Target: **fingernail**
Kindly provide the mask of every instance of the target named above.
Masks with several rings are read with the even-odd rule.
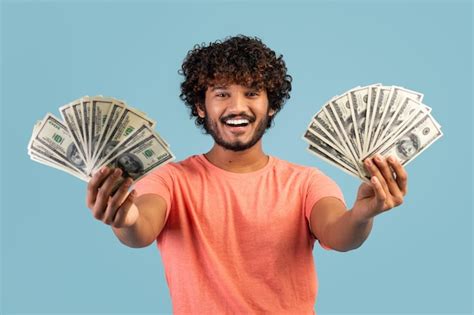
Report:
[[[103,168],[102,166],[101,173],[104,174],[108,172],[108,170],[107,166],[104,166]]]
[[[382,156],[378,154],[375,156],[376,161],[381,162],[382,160]]]
[[[393,156],[389,156],[391,157],[388,157],[388,161],[393,163],[394,161],[395,163],[395,158]]]
[[[367,166],[371,166],[372,164],[370,160],[371,159],[367,159],[365,163],[366,163]]]
[[[115,169],[114,174],[115,176],[119,176],[121,174],[121,170],[122,169],[119,168]]]

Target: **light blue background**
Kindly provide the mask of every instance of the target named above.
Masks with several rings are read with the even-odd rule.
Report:
[[[264,147],[268,153],[293,162],[318,167],[338,182],[350,207],[353,203],[359,181],[308,154],[301,136],[311,116],[331,97],[355,86],[379,82],[404,86],[425,93],[425,103],[433,108],[433,114],[443,127],[444,137],[409,165],[409,192],[403,205],[377,218],[371,235],[362,248],[345,254],[319,248],[314,250],[320,285],[316,309],[319,314],[346,313],[472,313],[472,307],[472,32],[472,3],[468,1],[342,1],[306,2],[284,1],[183,2],[161,1],[3,1],[1,14],[2,39],[1,158],[2,264],[1,313],[170,313],[171,305],[159,253],[154,245],[138,250],[122,246],[108,227],[93,219],[85,205],[85,183],[66,174],[30,161],[26,149],[33,124],[48,112],[58,113],[58,107],[81,96],[101,94],[119,98],[146,112],[158,122],[157,129],[170,144],[179,160],[208,150],[213,142],[197,130],[178,96],[181,78],[177,72],[186,53],[197,43],[212,41],[240,33],[260,37],[270,47],[284,56],[293,81],[292,97],[277,117],[275,127],[265,136]]]

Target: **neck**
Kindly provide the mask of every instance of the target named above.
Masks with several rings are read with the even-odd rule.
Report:
[[[205,156],[208,160],[210,162],[216,166],[227,171],[238,173],[244,173],[256,171],[264,167],[268,162],[268,156],[263,152],[261,140],[252,147],[243,151],[237,151],[228,150],[216,144],[213,147]]]

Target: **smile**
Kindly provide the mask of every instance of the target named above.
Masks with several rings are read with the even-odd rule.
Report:
[[[247,126],[250,122],[249,120],[245,119],[230,119],[225,122],[226,125],[234,127],[243,127]]]

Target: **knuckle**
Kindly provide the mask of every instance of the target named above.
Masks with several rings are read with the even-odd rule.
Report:
[[[98,220],[102,220],[103,215],[102,214],[100,211],[94,211],[93,213],[93,217]]]
[[[118,208],[119,205],[118,204],[117,200],[113,199],[110,200],[108,205],[110,209],[114,210]]]
[[[404,200],[402,196],[396,196],[394,200],[394,201],[396,205],[397,206],[401,205],[401,203],[402,205]]]
[[[407,172],[402,172],[399,174],[399,178],[403,181],[407,181],[408,177],[406,173]]]
[[[111,225],[112,221],[110,217],[108,216],[105,218],[104,218],[103,222],[108,225]]]

